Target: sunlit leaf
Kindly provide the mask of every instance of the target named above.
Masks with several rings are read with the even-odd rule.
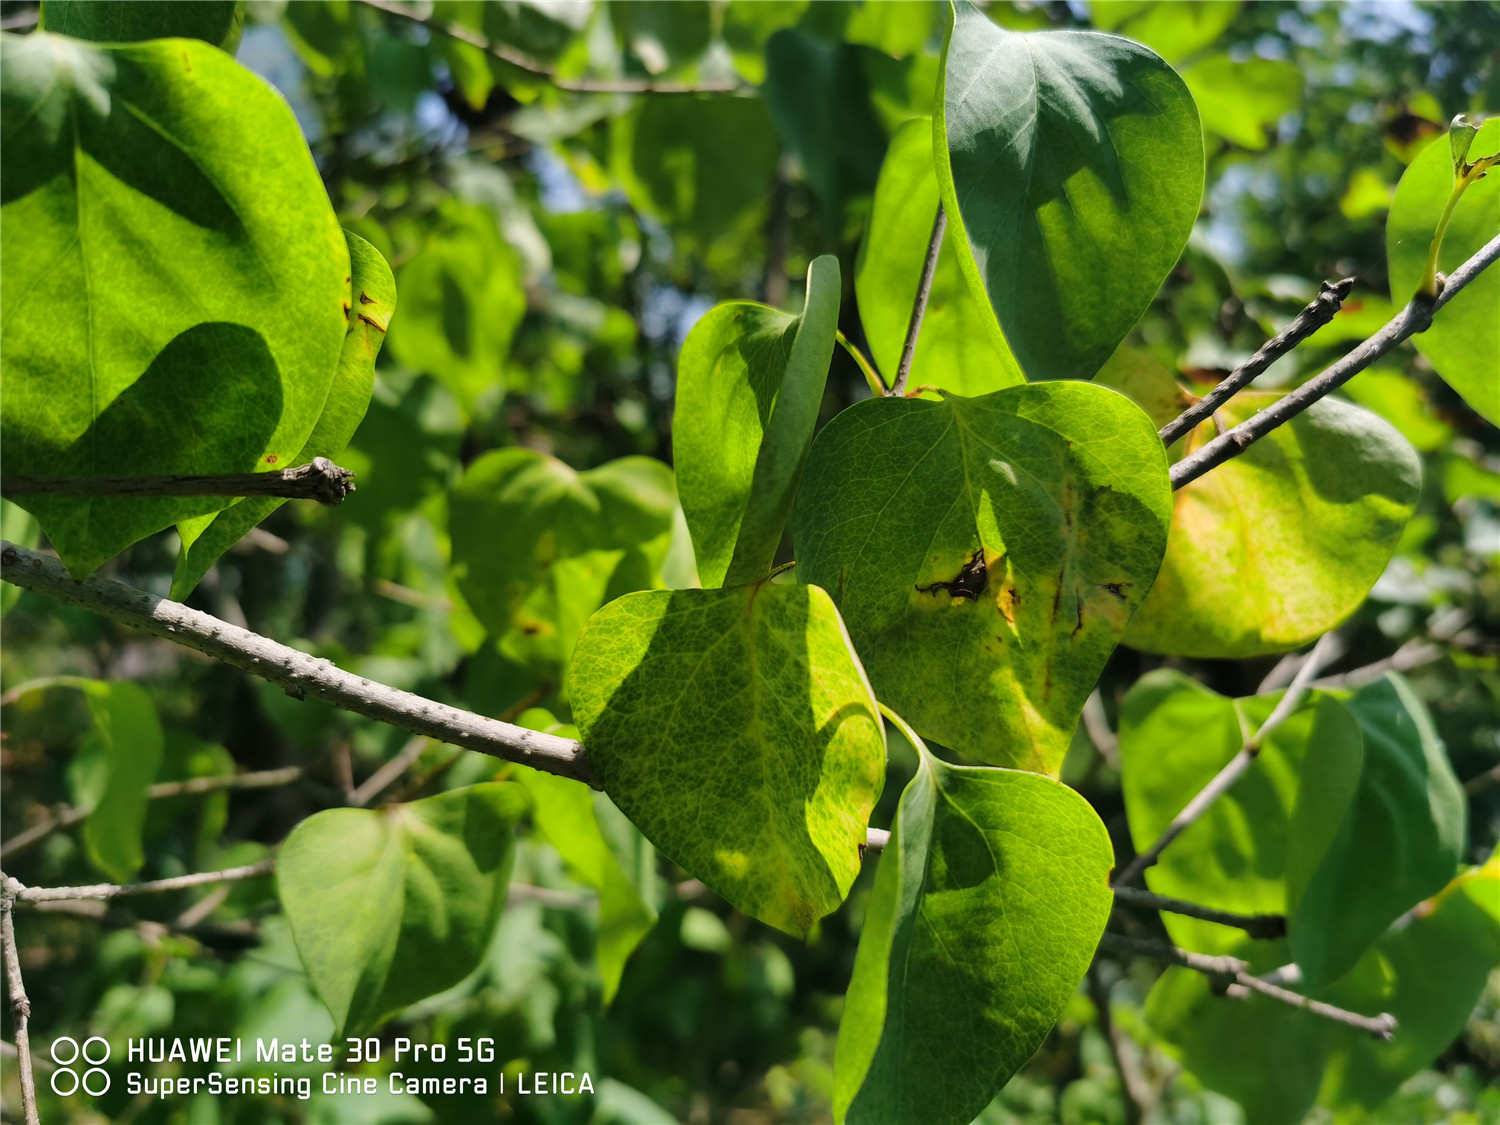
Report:
[[[771,569],[816,423],[834,345],[841,294],[837,259],[824,255],[809,267],[806,305],[800,318],[751,302],[733,302],[715,307],[694,326],[679,355],[672,444],[678,487],[693,540],[700,578],[707,587],[742,584],[765,578]]]
[[[910,399],[879,398],[857,403],[824,427],[814,443],[792,522],[799,578],[828,588],[838,603],[877,692],[924,736],[985,762],[1056,774],[1084,701],[1155,576],[1165,543],[1170,500],[1164,454],[1148,418],[1124,397],[1091,384],[1063,382],[1020,386],[977,398]]]
[[[919,746],[919,771],[903,793],[890,840],[881,857],[839,1029],[834,1076],[835,1118],[852,1123],[967,1125],[1041,1045],[1087,970],[1111,907],[1108,879],[1114,856],[1106,830],[1086,800],[1056,781],[1020,771],[947,765]]]
[[[658,849],[744,912],[799,938],[841,903],[859,870],[868,817],[884,780],[884,740],[875,701],[831,600],[818,587],[764,583],[731,589],[638,592],[612,602],[590,620],[575,652],[567,686],[591,767],[605,791]]]
[[[1203,150],[1197,111],[1183,81],[1151,50],[1123,39],[1092,32],[1015,33],[1003,30],[967,2],[958,4],[943,64],[941,111],[935,120],[934,140],[943,205],[971,253],[960,259],[975,291],[986,295],[1022,369],[1029,378],[1088,378],[1099,368],[1144,311],[1186,244],[1203,190]]]
[[[344,333],[349,267],[346,245],[296,121],[280,95],[221,51],[193,40],[164,40],[107,48],[36,33],[4,40],[0,95],[3,111],[0,235],[3,240],[4,463],[7,474],[46,476],[216,474],[289,466],[314,429],[335,372]],[[32,497],[21,497],[73,571],[85,574],[136,540],[177,521],[222,510],[233,502],[225,498]]]

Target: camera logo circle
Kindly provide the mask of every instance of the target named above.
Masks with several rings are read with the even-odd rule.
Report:
[[[70,1036],[63,1036],[54,1040],[50,1048],[50,1057],[57,1066],[50,1078],[50,1085],[54,1094],[65,1097],[81,1091],[91,1096],[100,1096],[109,1090],[111,1078],[101,1065],[109,1060],[111,1049],[109,1043],[102,1036],[91,1036],[81,1042]]]

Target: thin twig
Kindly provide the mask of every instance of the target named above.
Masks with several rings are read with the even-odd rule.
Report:
[[[1169,446],[1209,416],[1241,389],[1251,383],[1282,357],[1332,319],[1337,313],[1355,284],[1355,278],[1344,278],[1337,282],[1322,282],[1317,295],[1284,330],[1267,341],[1245,362],[1237,367],[1211,391],[1160,429],[1159,436],[1164,445]]]
[[[1263,940],[1275,940],[1286,936],[1287,926],[1285,917],[1281,915],[1247,915],[1222,910],[1126,886],[1117,886],[1113,888],[1116,901],[1126,905],[1167,912],[1202,920],[1243,931],[1252,938]]]
[[[914,301],[907,328],[897,371],[889,393],[892,397],[905,394],[923,319],[930,296],[935,271],[942,247],[946,226],[946,214],[940,202],[934,220]]]
[[[1307,997],[1254,976],[1245,961],[1229,956],[1215,956],[1188,951],[1166,943],[1106,931],[1099,946],[1120,954],[1141,956],[1206,974],[1224,994],[1236,999],[1244,999],[1252,992],[1387,1041],[1391,1039],[1397,1027],[1397,1019],[1389,1013],[1367,1016]]]
[[[1463,784],[1465,794],[1470,797],[1475,796],[1500,783],[1500,763],[1496,763],[1494,766],[1466,780]]]
[[[366,6],[411,22],[438,34],[475,48],[498,60],[541,79],[563,91],[581,93],[611,93],[626,94],[641,93],[674,94],[733,93],[743,89],[738,80],[689,84],[651,79],[599,79],[562,77],[545,64],[514,48],[491,40],[477,31],[462,25],[425,15],[411,7],[393,0],[359,0]]]
[[[291,783],[301,778],[305,772],[299,765],[277,769],[219,776],[203,777],[154,784],[147,789],[148,800],[197,795],[226,790],[271,788]],[[51,833],[74,826],[87,818],[93,810],[80,806],[61,806],[49,812],[46,819],[22,831],[0,844],[0,859],[8,859],[17,853],[31,847]]]
[[[82,581],[71,578],[57,559],[3,541],[0,546],[3,581],[82,607],[119,623],[174,642],[280,685],[295,698],[313,698],[441,741],[580,780],[589,779],[581,745],[575,741],[523,728],[449,706],[345,672],[326,660],[319,659],[212,616],[120,582],[96,576]]]
[[[0,495],[10,499],[20,495],[117,496],[189,496],[276,497],[290,499],[309,499],[335,507],[356,490],[353,473],[326,458],[319,457],[306,464],[280,471],[215,475],[113,476],[57,478],[7,475],[0,485]]]
[[[1088,737],[1107,765],[1113,769],[1119,769],[1119,755],[1118,738],[1110,728],[1101,693],[1096,688],[1086,699],[1082,712],[1082,723]]]
[[[30,903],[88,900],[105,900],[136,895],[172,892],[261,877],[274,871],[274,859],[269,857],[251,864],[214,871],[197,873],[131,884],[100,884],[65,887],[27,887],[12,879],[16,901]]]
[[[1417,296],[1379,330],[1325,370],[1275,402],[1177,462],[1170,471],[1172,487],[1177,490],[1217,466],[1245,451],[1249,446],[1282,425],[1337,388],[1411,336],[1429,327],[1435,314],[1500,257],[1500,235],[1496,236],[1449,276],[1435,301]]]
[[[1148,868],[1157,862],[1163,850],[1196,821],[1222,796],[1231,789],[1253,764],[1265,739],[1294,712],[1310,689],[1311,682],[1327,659],[1334,643],[1330,632],[1320,638],[1294,679],[1268,717],[1251,736],[1246,739],[1238,752],[1187,804],[1152,845],[1135,857],[1114,880],[1117,887],[1135,881]]]
[[[13,1030],[19,1068],[23,1113],[27,1125],[39,1125],[35,1085],[29,1039],[30,1002],[25,990],[13,922],[13,907],[21,889],[20,884],[0,872],[0,943],[13,1022]]]
[[[1153,1093],[1130,1054],[1125,1037],[1113,1020],[1110,1006],[1109,989],[1103,980],[1096,962],[1088,971],[1086,981],[1090,997],[1098,1014],[1100,1030],[1103,1034],[1120,1080],[1123,1106],[1126,1125],[1139,1125],[1154,1100]]]
[[[397,754],[384,763],[350,794],[350,804],[359,807],[365,806],[398,779],[418,760],[429,744],[429,739],[423,736],[416,736],[409,740]]]

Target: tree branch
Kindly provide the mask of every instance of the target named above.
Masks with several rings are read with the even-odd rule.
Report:
[[[1325,663],[1334,644],[1332,633],[1327,633],[1319,640],[1273,711],[1228,763],[1189,801],[1152,845],[1136,856],[1114,880],[1116,886],[1131,883],[1157,862],[1163,850],[1196,821],[1225,793],[1233,787],[1254,762],[1266,737],[1292,714],[1305,697],[1317,672]]]
[[[1233,457],[1337,388],[1411,336],[1429,327],[1435,314],[1500,257],[1500,235],[1496,236],[1449,276],[1436,300],[1416,296],[1378,331],[1324,371],[1237,426],[1220,435],[1171,466],[1171,485],[1176,490]]]
[[[1386,1012],[1373,1017],[1361,1015],[1322,1001],[1315,1000],[1250,974],[1247,962],[1230,956],[1214,956],[1188,951],[1166,943],[1107,932],[1101,938],[1100,947],[1120,954],[1141,956],[1208,975],[1223,994],[1236,999],[1243,999],[1255,993],[1387,1041],[1391,1039],[1397,1027],[1396,1017]]]
[[[1116,901],[1126,905],[1168,912],[1198,919],[1241,930],[1252,938],[1262,940],[1275,940],[1286,936],[1286,918],[1280,915],[1247,915],[1224,911],[1179,899],[1158,895],[1148,891],[1121,885],[1113,888]]]
[[[905,394],[922,323],[930,296],[936,266],[940,255],[947,222],[943,205],[939,203],[930,236],[896,374],[888,395],[897,396]]]
[[[1328,322],[1336,315],[1355,284],[1355,278],[1346,278],[1336,282],[1322,282],[1318,294],[1285,329],[1267,341],[1247,360],[1235,369],[1213,389],[1158,432],[1163,445],[1169,446],[1210,415],[1240,390],[1255,380],[1279,359]]]
[[[334,507],[355,491],[354,474],[326,458],[319,457],[304,465],[278,471],[238,474],[55,478],[7,475],[0,484],[0,494],[9,499],[20,495],[121,496],[199,496],[276,497],[290,499],[309,499]]]
[[[0,948],[3,957],[6,983],[13,1020],[13,1029],[18,1061],[23,1113],[27,1125],[39,1125],[35,1085],[29,1039],[30,1002],[25,990],[13,924],[13,908],[21,885],[0,872]]]
[[[292,766],[277,769],[219,776],[194,778],[153,784],[147,789],[147,800],[154,800],[182,796],[196,795],[225,790],[270,788],[292,783],[305,775],[303,767]],[[71,827],[86,819],[92,810],[79,806],[62,806],[49,812],[45,819],[0,843],[0,859],[9,859],[17,853],[33,846],[52,832]]]
[[[1098,1014],[1099,1024],[1121,1082],[1121,1090],[1126,1125],[1139,1125],[1154,1100],[1152,1092],[1127,1048],[1126,1038],[1113,1021],[1108,987],[1103,980],[1096,964],[1091,966],[1085,978],[1090,997]]]
[[[28,887],[13,879],[8,880],[7,888],[13,891],[15,901],[30,903],[88,900],[105,900],[145,894],[165,893],[256,878],[270,874],[274,869],[274,858],[267,858],[255,863],[216,871],[204,872],[132,884],[100,884],[65,887]]]
[[[615,93],[624,94],[647,93],[670,94],[735,93],[744,87],[738,80],[690,84],[643,79],[609,79],[567,78],[559,75],[549,66],[510,46],[493,41],[477,31],[462,25],[426,15],[396,0],[359,0],[366,6],[421,26],[432,32],[475,48],[502,62],[543,80],[563,91],[579,93]]]
[[[295,698],[313,698],[417,734],[582,781],[590,780],[581,745],[575,741],[519,727],[434,701],[345,672],[330,663],[188,607],[111,579],[92,577],[82,581],[72,579],[57,559],[0,541],[0,576],[3,580],[84,608],[121,624],[182,645],[277,684]]]

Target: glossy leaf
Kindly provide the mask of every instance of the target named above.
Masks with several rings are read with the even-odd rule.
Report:
[[[402,316],[391,325],[390,346],[397,361],[413,370],[433,375],[451,390],[469,412],[497,400],[506,385],[505,367],[513,336],[527,308],[520,256],[502,237],[492,213],[477,205],[450,202],[441,210],[441,221],[420,251],[399,270],[398,289],[403,295]]]
[[[976,293],[986,294],[1021,368],[1032,379],[1089,377],[1098,369],[1142,314],[1186,245],[1203,189],[1202,137],[1194,103],[1181,79],[1151,50],[1123,39],[1091,32],[1014,33],[1001,29],[966,1],[958,4],[944,59],[941,111],[935,121],[934,140],[942,198],[952,224],[971,252],[960,259]]]
[[[919,770],[902,795],[890,841],[882,854],[839,1030],[834,1071],[835,1117],[839,1122],[965,1124],[978,1114],[1042,1044],[1087,970],[1112,905],[1108,881],[1114,855],[1105,828],[1087,802],[1060,782],[1019,771],[947,765],[919,746]]]
[[[37,34],[4,38],[0,85],[6,158],[0,180],[6,374],[2,440],[6,473],[42,476],[216,474],[287,465],[305,443],[323,407],[342,343],[349,271],[346,246],[296,120],[280,95],[221,51],[192,40],[163,40],[108,48]],[[185,518],[219,511],[233,502],[222,498],[83,498],[34,495],[23,499],[75,574],[87,573],[137,539]]]
[[[641,592],[616,600],[593,616],[580,638],[567,685],[592,769],[607,794],[658,849],[744,912],[799,938],[841,903],[859,870],[868,818],[884,779],[884,742],[875,700],[830,598],[815,586],[764,583],[731,589]]]
[[[49,32],[92,41],[118,43],[170,37],[195,38],[233,52],[238,43],[243,25],[242,5],[234,0],[133,0],[129,3],[119,3],[114,0],[44,0],[41,9],[41,27]]]
[[[278,892],[304,967],[341,1034],[371,1028],[395,1010],[454,985],[480,964],[505,901],[515,824],[526,802],[517,787],[489,782],[378,810],[331,809],[302,820],[286,839],[277,857]]]
[[[1338,399],[1324,398],[1226,463],[1174,493],[1171,537],[1159,577],[1126,633],[1126,644],[1150,652],[1207,658],[1241,658],[1292,649],[1311,641],[1355,612],[1391,559],[1420,493],[1421,460],[1396,430],[1374,414]],[[1159,425],[1181,411],[1180,397],[1170,372],[1150,360],[1122,360],[1117,355],[1099,378],[1145,405]],[[1242,391],[1216,413],[1224,427],[1233,426],[1281,398],[1281,392]],[[1215,436],[1219,432],[1210,418],[1172,447],[1174,461]]]
[[[336,372],[315,429],[290,464],[303,465],[318,457],[336,458],[343,452],[366,413],[373,391],[375,362],[395,310],[396,288],[389,266],[377,250],[360,237],[345,230],[351,266],[350,294],[347,303],[347,329]],[[247,498],[222,513],[185,521],[178,527],[182,545],[170,596],[182,601],[222,553],[281,506],[283,500]]]
[[[1152,891],[1238,913],[1285,915],[1304,898],[1308,883],[1353,804],[1365,755],[1360,727],[1346,707],[1331,696],[1314,692],[1264,743],[1253,767],[1170,845],[1145,876]],[[1186,804],[1239,752],[1245,741],[1270,714],[1280,694],[1237,700],[1219,695],[1177,671],[1163,669],[1145,675],[1127,694],[1121,709],[1120,738],[1122,784],[1131,837],[1138,851],[1154,843]],[[1174,943],[1203,952],[1228,953],[1244,938],[1240,931],[1166,912],[1161,916]]]
[[[449,495],[448,512],[455,582],[472,611],[514,659],[533,659],[557,668],[567,663],[582,624],[604,602],[623,593],[653,586],[670,543],[674,507],[672,473],[664,464],[644,457],[626,457],[580,473],[558,460],[529,449],[514,447],[490,452],[471,463]]]
[[[1496,356],[1500,354],[1500,319],[1494,312],[1500,305],[1500,271],[1493,267],[1481,274],[1434,317],[1432,327],[1412,338],[1416,347],[1475,411],[1500,426],[1500,378],[1496,377]],[[1402,304],[1416,292],[1424,273],[1432,236],[1448,200],[1454,183],[1451,146],[1446,136],[1434,139],[1409,165],[1397,186],[1386,225],[1386,245],[1392,300]],[[1450,272],[1470,257],[1500,230],[1500,176],[1493,170],[1467,188],[1454,209],[1440,252],[1439,271]],[[1500,151],[1500,117],[1485,122],[1469,148],[1474,158]]]
[[[895,378],[939,200],[929,118],[905,122],[891,138],[875,193],[873,209],[856,265],[855,290],[861,320],[874,360],[888,382]],[[1025,381],[989,306],[969,286],[958,260],[966,251],[954,226],[948,225],[911,369],[910,386],[932,386],[973,397]]]
[[[924,736],[983,761],[1056,774],[1086,697],[1155,575],[1165,543],[1169,493],[1164,455],[1148,418],[1124,397],[1092,385],[1070,381],[1013,388],[977,398],[870,399],[845,410],[818,434],[792,520],[799,576],[833,592],[878,693]]]
[[[1340,978],[1387,927],[1418,901],[1437,892],[1457,874],[1467,838],[1466,799],[1427,711],[1401,677],[1389,675],[1347,697],[1347,705],[1363,734],[1364,764],[1355,798],[1324,861],[1312,873],[1290,919],[1289,933],[1292,951],[1310,985]]]
[[[155,780],[163,756],[164,736],[153,701],[146,691],[135,683],[69,679],[60,682],[82,690],[92,723],[69,770],[74,803],[89,811],[81,830],[83,849],[92,866],[114,882],[127,882],[140,872],[145,860],[143,838],[150,786]]]
[[[706,586],[739,585],[765,578],[771,569],[816,424],[834,346],[841,292],[837,259],[823,255],[809,267],[806,304],[799,318],[751,302],[733,302],[715,307],[694,326],[679,355],[672,445],[678,485],[695,550],[700,577]]]

